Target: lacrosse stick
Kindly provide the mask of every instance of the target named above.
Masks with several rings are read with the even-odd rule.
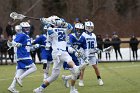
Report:
[[[86,59],[87,59],[87,58],[79,53],[79,51],[71,44],[70,44],[73,49],[74,49],[77,54],[78,52],[78,57],[82,59],[84,62],[84,63],[80,65],[80,69],[83,69],[90,64],[89,63]]]
[[[33,19],[38,20],[40,20],[40,18],[30,17],[31,16],[26,16],[22,14],[19,14],[15,12],[11,12],[13,13],[10,13],[10,17],[15,20],[18,19],[19,20],[23,20],[25,18]]]
[[[112,52],[113,48],[114,47],[110,46],[106,48],[104,48],[102,52],[104,52],[108,53]]]

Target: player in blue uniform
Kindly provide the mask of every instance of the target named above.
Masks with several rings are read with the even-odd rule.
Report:
[[[36,48],[40,48],[40,53],[41,61],[43,64],[44,76],[44,80],[43,78],[44,82],[48,77],[49,70],[50,66],[50,63],[52,63],[52,48],[51,47],[47,47],[46,44],[50,44],[51,43],[47,42],[47,35],[45,34],[40,35],[36,40],[35,38],[35,42],[34,40],[32,44],[36,44],[34,45],[38,47]],[[47,26],[45,26],[43,27],[44,33],[47,33]]]
[[[85,47],[86,48],[84,44],[83,45],[84,41],[85,41],[83,36],[82,35],[82,34],[84,30],[84,25],[81,23],[76,23],[75,26],[75,33],[70,34],[69,37],[68,45],[69,45],[67,48],[67,50],[70,55],[77,66],[81,65],[82,63],[83,65],[83,59],[81,57],[83,56],[80,56],[85,54],[83,54],[84,52]],[[69,76],[62,75],[62,78],[64,82],[65,87],[69,87],[69,85],[68,80],[72,78],[73,77],[71,75],[67,75]],[[63,69],[69,69],[70,67],[66,64],[68,63],[64,63],[63,67],[65,68]]]
[[[20,25],[15,26],[16,35],[14,40],[11,42],[7,42],[9,43],[8,45],[12,47],[12,46],[14,47],[15,59],[17,63],[15,76],[13,81],[9,88],[8,89],[10,92],[15,93],[19,93],[19,91],[17,91],[15,87],[16,87],[16,81],[22,88],[22,79],[26,77],[30,74],[36,71],[37,69],[31,58],[30,53],[30,48],[31,42],[29,36],[27,35],[29,31],[30,27],[29,23],[25,22],[21,22],[23,23],[20,23]]]

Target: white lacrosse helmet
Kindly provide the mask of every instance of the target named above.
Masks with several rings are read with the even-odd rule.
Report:
[[[89,32],[92,32],[94,29],[94,23],[90,21],[86,21],[88,22],[85,22],[85,30]]]
[[[30,27],[30,24],[27,22],[23,22],[19,24],[21,25],[19,26],[24,27]]]
[[[80,29],[84,29],[84,25],[81,23],[76,23],[75,26],[75,28]]]
[[[52,16],[50,16],[49,19],[51,20],[60,19],[58,16],[54,15]]]
[[[75,31],[74,31],[77,38],[78,38],[82,35],[84,27],[85,26],[81,23],[76,23],[75,26]]]
[[[16,25],[15,28],[15,30],[18,34],[18,32],[22,32],[22,27],[20,25]]]
[[[29,35],[30,33],[30,24],[27,22],[24,22],[20,23],[21,28],[22,26],[22,30],[25,34]]]
[[[53,26],[58,27],[62,26],[64,22],[64,20],[63,20],[57,16],[51,16],[50,18]]]

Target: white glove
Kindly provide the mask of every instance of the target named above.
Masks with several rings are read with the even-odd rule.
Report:
[[[49,50],[51,46],[50,43],[46,43],[45,48],[47,50]]]
[[[40,47],[40,45],[38,44],[36,44],[32,46],[36,49]]]
[[[68,51],[69,53],[73,53],[75,51],[72,47],[68,47]]]
[[[76,57],[81,57],[82,55],[82,53],[80,51],[76,51],[75,54]]]
[[[19,47],[23,45],[20,43],[16,43],[15,42],[14,47]]]

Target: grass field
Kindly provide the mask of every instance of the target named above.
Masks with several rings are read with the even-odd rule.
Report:
[[[84,77],[85,87],[78,87],[78,84],[76,84],[76,88],[78,89],[80,93],[140,93],[140,62],[137,62],[133,64],[130,62],[122,62],[116,63],[111,62],[113,63],[100,63],[99,65],[100,71],[102,74],[102,78],[104,82],[104,86],[98,86],[96,78],[94,71],[90,66],[86,68],[85,76]],[[42,65],[38,64],[37,66],[38,68],[37,72],[34,73],[28,77],[23,80],[23,86],[22,88],[17,85],[17,89],[21,92],[19,93],[32,93],[32,90],[37,87],[42,83],[43,72],[42,71]],[[15,70],[15,65],[4,65],[0,66],[0,93],[9,93],[7,90],[13,78]],[[69,88],[65,88],[61,79],[61,76],[59,76],[58,80],[57,80],[48,87],[46,89],[44,93],[69,93]],[[64,74],[69,74],[69,71],[67,71],[61,70],[61,75]]]

